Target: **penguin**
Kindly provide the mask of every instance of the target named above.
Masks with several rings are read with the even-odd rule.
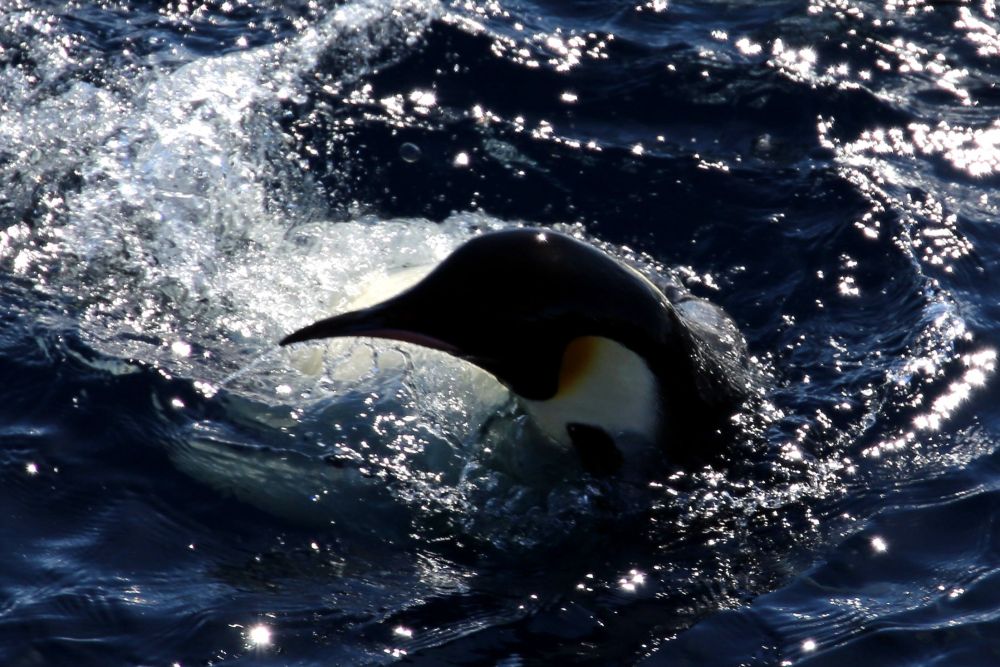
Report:
[[[685,467],[710,462],[723,452],[754,388],[743,336],[722,309],[673,285],[658,286],[630,266],[581,240],[548,229],[521,228],[485,233],[465,242],[413,287],[376,305],[326,318],[291,333],[280,341],[281,346],[317,339],[352,336],[392,339],[443,351],[485,369],[510,390],[543,433],[558,444],[576,450],[583,469],[596,476],[614,475],[623,465],[622,439],[634,437],[659,446],[670,463]]]

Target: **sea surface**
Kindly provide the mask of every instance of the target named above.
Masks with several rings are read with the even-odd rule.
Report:
[[[1000,396],[995,368],[1000,318],[1000,9],[993,0],[608,0],[0,1],[0,664],[10,667],[81,665],[298,665],[991,666],[1000,664]],[[743,331],[762,385],[761,426],[745,434],[722,463],[685,473],[665,462],[643,473],[594,480],[539,442],[515,401],[490,377],[449,357],[400,344],[355,340],[277,348],[280,337],[312,320],[351,307],[403,273],[422,270],[477,233],[521,225],[549,227],[584,238],[656,278],[670,278],[725,308]]]

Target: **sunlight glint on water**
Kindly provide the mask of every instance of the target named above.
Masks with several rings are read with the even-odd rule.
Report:
[[[407,3],[166,5],[128,25],[112,9],[28,6],[0,14],[0,257],[11,296],[8,371],[18,390],[4,397],[5,529],[11,543],[0,624],[13,664],[86,663],[91,649],[119,651],[99,664],[247,661],[354,664],[402,658],[556,662],[577,657],[604,662],[695,660],[705,646],[717,660],[784,665],[858,652],[878,662],[877,627],[911,640],[896,647],[982,646],[989,631],[990,531],[992,415],[968,416],[994,382],[989,226],[999,149],[984,74],[997,55],[992,3],[854,3],[838,0],[800,6],[650,2],[632,7]],[[374,286],[434,263],[473,234],[518,223],[563,225],[663,279],[666,261],[689,287],[725,304],[745,328],[769,378],[767,432],[727,470],[709,469],[617,484],[565,475],[560,452],[538,448],[530,427],[498,384],[466,365],[406,346],[345,341],[278,351],[274,342],[303,323],[356,304]],[[926,28],[936,16],[948,16],[947,32]]]

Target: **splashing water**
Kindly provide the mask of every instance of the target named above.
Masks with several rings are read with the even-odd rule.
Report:
[[[910,9],[813,1],[795,21],[759,22],[756,6],[727,3],[736,20],[707,17],[694,4],[654,2],[569,20],[557,7],[364,1],[332,7],[169,3],[126,30],[101,9],[51,10],[22,3],[0,15],[0,260],[13,322],[6,349],[26,360],[10,374],[33,390],[64,374],[72,388],[37,390],[53,425],[7,396],[11,470],[18,485],[49,483],[63,513],[37,543],[54,580],[74,581],[64,563],[89,566],[71,594],[106,627],[118,627],[113,612],[183,620],[156,647],[123,649],[120,662],[313,659],[319,664],[381,662],[412,654],[449,661],[449,650],[516,661],[521,650],[550,662],[672,656],[736,633],[746,656],[795,662],[850,643],[872,619],[891,614],[905,595],[871,601],[829,573],[837,568],[892,580],[882,569],[907,552],[907,531],[877,518],[888,496],[919,506],[935,483],[955,485],[944,501],[986,507],[953,479],[996,448],[989,427],[960,417],[991,382],[996,356],[960,286],[984,246],[968,229],[994,207],[982,184],[997,174],[996,120],[973,115],[984,88],[950,46],[891,35]],[[651,469],[646,477],[601,482],[576,473],[564,453],[543,442],[504,389],[479,370],[441,354],[400,344],[342,341],[285,350],[274,347],[287,332],[417,276],[474,234],[524,223],[552,225],[588,240],[659,281],[673,280],[723,303],[739,321],[768,377],[764,427],[724,470]],[[997,56],[986,4],[955,8],[953,38],[985,60]],[[959,598],[987,572],[979,560],[969,567],[937,565],[918,590],[930,602]],[[476,82],[509,75],[529,96],[506,95]],[[789,130],[767,120],[800,104],[806,109]],[[795,577],[833,545],[844,545],[807,577]],[[41,576],[12,557],[12,575],[35,583]],[[928,121],[942,99],[965,115]],[[88,437],[80,413],[112,425]],[[137,553],[129,529],[165,554]],[[817,36],[837,32],[846,46],[840,55]],[[800,613],[794,595],[803,589],[817,606]],[[164,580],[195,579],[192,589]]]

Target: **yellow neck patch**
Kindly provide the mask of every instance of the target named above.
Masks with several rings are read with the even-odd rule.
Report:
[[[598,353],[601,338],[593,336],[584,336],[573,339],[567,346],[564,352],[560,369],[558,393],[564,393],[570,391],[584,379],[593,365]]]
[[[547,400],[535,401],[522,398],[522,403],[543,431],[556,441],[571,446],[567,430],[567,424],[581,424],[601,428],[613,437],[622,433],[637,433],[652,441],[657,437],[660,419],[660,397],[657,379],[644,360],[631,350],[608,338],[596,336],[582,336],[572,340],[564,350],[559,375],[559,386],[556,395]]]

